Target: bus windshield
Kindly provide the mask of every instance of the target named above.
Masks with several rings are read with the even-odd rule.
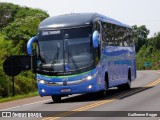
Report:
[[[94,61],[93,57],[93,53],[90,35],[91,33],[85,30],[90,28],[86,27],[83,27],[83,28],[70,29],[61,31],[59,35],[51,35],[39,36],[39,40],[40,56],[41,59],[39,59],[38,66],[42,68],[44,70],[56,72],[64,72],[79,71],[88,67],[93,66]],[[84,31],[84,35],[83,33]]]

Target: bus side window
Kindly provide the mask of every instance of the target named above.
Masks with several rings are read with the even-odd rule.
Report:
[[[106,45],[110,46],[114,46],[117,45],[118,40],[117,42],[116,40],[115,33],[116,29],[116,25],[109,23],[103,22],[102,25],[103,30],[102,28],[103,32],[102,30],[102,40],[104,44],[103,46],[108,46]]]
[[[107,30],[107,24],[104,22],[102,22],[102,49],[104,49],[107,45],[107,33],[106,28]]]

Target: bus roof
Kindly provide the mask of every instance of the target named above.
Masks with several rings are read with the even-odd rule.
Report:
[[[129,27],[129,28],[131,27],[118,21],[112,18],[104,16],[100,14],[96,13],[74,13],[72,14],[68,14],[56,16],[51,17],[47,18],[41,22],[39,26],[39,30],[44,29],[57,29],[73,27],[89,25],[93,23],[94,21],[99,20],[110,23],[125,27]]]

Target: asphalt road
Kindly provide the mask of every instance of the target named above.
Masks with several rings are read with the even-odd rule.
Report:
[[[109,90],[107,97],[103,98],[98,97],[98,94],[73,95],[62,99],[62,103],[54,103],[50,98],[46,97],[47,99],[41,101],[41,97],[36,101],[33,102],[29,100],[27,104],[19,105],[19,107],[16,103],[15,106],[9,107],[10,108],[1,109],[1,111],[12,111],[12,114],[12,115],[17,116],[13,112],[17,111],[21,112],[20,116],[28,114],[29,113],[25,113],[26,111],[31,112],[39,112],[44,111],[46,112],[42,112],[42,115],[48,113],[48,116],[52,116],[54,117],[32,118],[34,117],[28,118],[23,118],[23,119],[29,120],[36,119],[51,120],[56,119],[75,120],[84,120],[82,119],[89,120],[143,120],[160,120],[160,117],[145,117],[149,115],[152,116],[160,115],[160,71],[138,71],[137,74],[137,79],[133,82],[132,83],[132,88],[129,90],[124,91],[120,91],[115,88]],[[0,117],[0,119],[6,120],[13,119],[17,120],[22,118],[5,118]],[[39,115],[41,114],[33,114],[35,115]],[[57,117],[56,117],[52,115],[57,115]],[[107,117],[106,116],[106,115],[111,115]],[[59,111],[61,112],[56,112],[54,111]],[[142,117],[137,117],[137,116],[141,116]]]

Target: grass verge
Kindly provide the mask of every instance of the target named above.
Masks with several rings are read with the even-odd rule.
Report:
[[[5,98],[0,98],[0,103],[11,101],[21,99],[27,98],[35,96],[39,95],[38,94],[38,92],[36,91],[34,92],[32,92],[27,94],[21,95],[17,95]]]

